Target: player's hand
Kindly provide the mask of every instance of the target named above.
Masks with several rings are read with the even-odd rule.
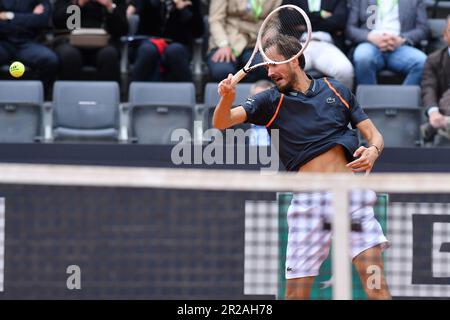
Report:
[[[378,151],[373,147],[365,148],[367,147],[361,147],[354,153],[354,157],[358,159],[346,165],[354,172],[365,172],[367,176],[371,171],[373,167],[375,162],[379,156]]]
[[[232,52],[232,49],[229,47],[222,47],[224,48],[219,48],[213,55],[211,59],[214,62],[235,62],[236,60]]]
[[[434,112],[432,112],[429,116],[429,122],[433,128],[434,127],[436,129],[445,128],[447,124],[446,116],[443,115],[438,111]]]
[[[38,14],[36,15],[43,14],[45,11],[45,7],[41,4],[37,5],[33,10],[33,14]]]
[[[236,93],[236,89],[234,85],[232,85],[232,79],[233,75],[231,74],[229,74],[227,78],[221,81],[218,86],[218,94],[222,97],[234,97]]]

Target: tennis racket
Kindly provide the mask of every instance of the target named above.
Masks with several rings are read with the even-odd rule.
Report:
[[[257,40],[254,50],[249,60],[245,66],[232,77],[232,86],[241,81],[247,74],[256,68],[271,64],[282,64],[287,63],[301,56],[311,40],[312,32],[311,23],[306,13],[299,7],[292,5],[283,5],[272,11],[265,19],[262,24],[258,33]],[[258,52],[262,55],[263,62],[252,65],[254,59]],[[276,47],[276,54],[273,53],[273,47]]]

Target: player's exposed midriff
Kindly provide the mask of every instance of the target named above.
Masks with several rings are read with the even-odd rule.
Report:
[[[346,158],[344,148],[340,145],[335,146],[335,147],[320,155],[308,162],[299,169],[299,172],[346,172],[351,173],[352,171],[345,166],[348,164],[348,160]]]

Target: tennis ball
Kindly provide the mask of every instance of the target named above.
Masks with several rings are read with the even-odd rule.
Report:
[[[12,76],[16,78],[20,78],[24,73],[25,71],[25,67],[21,62],[15,61],[17,62],[13,62],[10,66],[9,71]]]

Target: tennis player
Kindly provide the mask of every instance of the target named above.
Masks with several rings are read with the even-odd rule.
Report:
[[[268,74],[276,86],[247,100],[245,104],[231,109],[235,96],[235,88],[231,83],[232,75],[219,83],[218,90],[221,98],[215,110],[213,119],[214,127],[222,130],[244,122],[266,126],[269,132],[275,129],[279,130],[279,140],[278,151],[280,159],[288,171],[299,172],[350,172],[363,172],[369,174],[382,151],[384,144],[382,136],[362,109],[349,89],[340,83],[330,79],[314,79],[304,72],[305,58],[302,56],[286,64],[266,66]],[[294,194],[288,213],[289,231],[285,273],[287,281],[286,294],[287,299],[308,299],[315,278],[319,273],[319,268],[328,255],[331,241],[331,231],[323,228],[323,219],[330,219],[332,194],[324,192]],[[360,221],[361,231],[352,231],[351,240],[351,254],[365,291],[370,299],[391,299],[384,275],[382,252],[388,243],[379,223],[374,216],[373,206],[376,201],[376,194],[368,189],[351,192],[350,210],[353,220]],[[265,52],[270,59],[277,61],[287,60],[281,53],[294,55],[302,48],[299,42],[292,43],[288,37],[280,36]],[[368,147],[360,147],[356,133],[348,127],[349,123],[360,131],[368,143]],[[373,276],[380,276],[375,282]]]

